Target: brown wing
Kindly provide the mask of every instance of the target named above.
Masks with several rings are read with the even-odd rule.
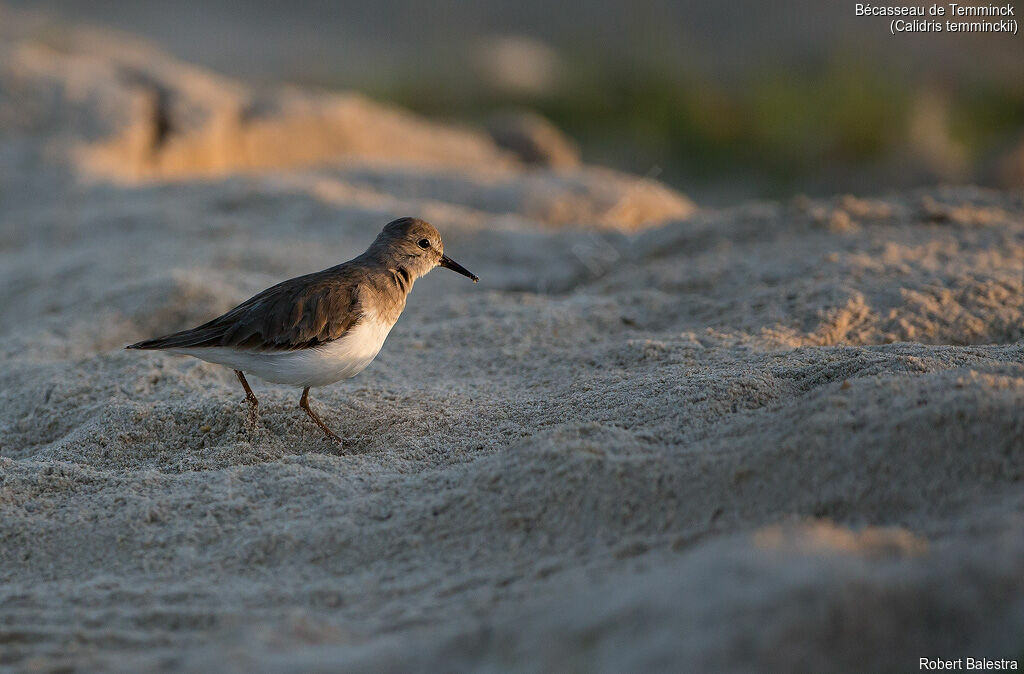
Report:
[[[261,351],[285,351],[313,346],[340,338],[355,324],[361,315],[358,278],[342,266],[285,281],[262,292],[219,317],[199,327],[129,345],[130,349],[168,349],[224,346]]]

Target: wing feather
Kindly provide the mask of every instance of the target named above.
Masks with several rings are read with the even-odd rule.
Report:
[[[259,293],[221,316],[195,328],[139,342],[128,347],[134,349],[172,349],[210,347],[230,347],[260,351],[286,351],[310,347],[338,339],[351,329],[361,316],[359,279],[348,264],[335,268],[287,280]]]

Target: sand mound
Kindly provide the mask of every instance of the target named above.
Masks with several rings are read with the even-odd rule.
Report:
[[[0,175],[6,180],[0,213],[0,664],[21,669],[385,671],[493,670],[908,670],[923,656],[1019,657],[1023,624],[1024,366],[1021,343],[1024,196],[965,187],[888,196],[753,204],[672,220],[674,194],[663,186],[594,169],[525,169],[472,132],[431,127],[422,144],[372,162],[339,144],[321,156],[267,154],[269,166],[195,164],[175,175],[191,133],[198,149],[217,96],[235,97],[235,86],[139,47],[80,46],[76,30],[62,51],[0,22]],[[185,358],[123,351],[124,343],[201,322],[281,278],[325,267],[359,253],[385,221],[409,213],[428,216],[445,234],[447,251],[483,278],[479,287],[439,270],[421,281],[377,361],[357,379],[314,392],[314,405],[347,442],[337,454],[297,409],[298,391],[256,384],[262,416],[259,430],[246,429],[243,398],[231,372]],[[196,114],[196,126],[170,134],[147,173],[114,174],[81,158],[123,142],[136,117],[117,71],[130,51],[133,64]],[[294,122],[292,106],[376,106],[364,100],[298,93],[270,99],[279,130]],[[428,123],[397,111],[379,122],[422,131]]]
[[[696,208],[689,200],[659,183],[610,171],[579,167],[578,162],[563,160],[547,162],[562,168],[535,173],[519,161],[516,153],[500,148],[487,132],[441,125],[352,93],[315,93],[287,87],[260,91],[176,61],[151,48],[108,32],[60,27],[52,36],[21,15],[7,12],[8,28],[0,35],[1,81],[14,95],[0,99],[0,120],[8,120],[9,126],[74,136],[70,155],[81,174],[128,183],[220,177],[240,172],[264,172],[331,163],[377,166],[387,192],[389,170],[410,166],[460,184],[480,202],[508,201],[507,210],[549,224],[599,224],[607,228],[632,230],[691,215]],[[542,127],[547,136],[557,135],[557,129]],[[492,195],[496,182],[503,194]]]

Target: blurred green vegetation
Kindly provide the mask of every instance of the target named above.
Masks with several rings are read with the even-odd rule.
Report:
[[[955,144],[971,163],[1006,145],[1024,129],[1024,84],[1015,89],[982,80],[967,85],[906,79],[882,63],[872,63],[862,54],[836,55],[818,66],[799,69],[751,65],[743,76],[720,83],[694,73],[663,69],[653,65],[601,63],[567,59],[559,85],[540,95],[505,94],[481,82],[469,86],[463,77],[437,81],[422,77],[397,82],[370,93],[431,116],[481,122],[494,109],[525,106],[542,113],[580,143],[585,159],[640,173],[656,172],[669,183],[686,184],[733,180],[753,181],[762,196],[778,196],[798,189],[824,169],[870,172],[872,168],[906,153],[916,100],[931,89],[940,90],[944,130],[936,143]]]

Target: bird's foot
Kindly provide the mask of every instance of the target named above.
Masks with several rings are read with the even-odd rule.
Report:
[[[337,435],[329,429],[325,427],[321,427],[327,438],[337,444],[338,448],[345,446],[343,440]]]
[[[341,438],[332,431],[320,418],[309,405],[308,398],[309,388],[306,386],[300,399],[299,405],[307,414],[310,418],[325,434],[328,438],[336,443],[339,447],[343,446],[343,442]]]
[[[258,404],[254,397],[247,400],[248,404],[247,418],[249,430],[253,431],[257,430],[259,425]]]

